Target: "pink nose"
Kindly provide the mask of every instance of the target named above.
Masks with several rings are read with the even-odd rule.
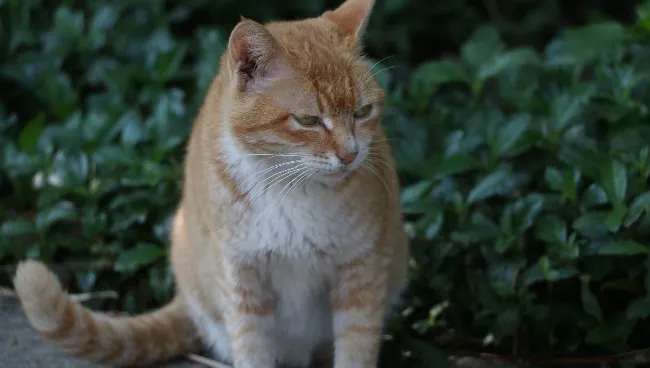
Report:
[[[342,151],[337,151],[336,155],[342,163],[347,165],[348,164],[352,163],[358,155],[358,151],[356,150],[352,150],[354,151],[346,151],[340,152]]]

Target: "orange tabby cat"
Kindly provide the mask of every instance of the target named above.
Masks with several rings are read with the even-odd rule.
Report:
[[[263,24],[244,19],[234,28],[217,77],[213,81],[191,134],[185,164],[183,197],[174,220],[171,241],[171,260],[178,293],[170,304],[157,311],[134,317],[113,317],[89,311],[69,298],[53,274],[37,261],[22,262],[15,278],[15,287],[31,323],[44,336],[72,354],[100,363],[118,366],[155,364],[185,353],[208,350],[216,359],[232,363],[238,368],[303,367],[322,363],[339,368],[376,367],[384,318],[406,284],[408,244],[400,217],[396,171],[381,124],[383,93],[366,61],[360,56],[362,34],[374,0],[348,0],[337,9],[311,19]]]

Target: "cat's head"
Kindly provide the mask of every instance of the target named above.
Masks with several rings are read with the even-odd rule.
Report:
[[[267,160],[272,154],[284,161],[295,161],[324,174],[351,172],[361,167],[380,128],[383,92],[375,79],[370,67],[360,54],[363,32],[373,6],[374,0],[348,0],[335,10],[326,12],[318,17],[297,21],[277,22],[263,25],[245,18],[232,30],[227,51],[223,59],[222,73],[227,73],[228,102],[227,113],[231,135],[249,156]]]

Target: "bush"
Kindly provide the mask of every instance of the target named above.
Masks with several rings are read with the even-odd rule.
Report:
[[[460,61],[440,60],[420,65],[408,84],[392,95],[391,127],[399,163],[407,183],[403,192],[404,213],[408,214],[414,257],[411,292],[402,326],[428,341],[445,340],[449,347],[482,349],[539,362],[558,354],[604,354],[644,348],[650,339],[650,187],[650,75],[647,12],[634,30],[613,22],[601,22],[564,32],[539,54],[529,47],[507,49],[492,28],[479,28],[462,47]]]
[[[382,1],[369,30],[369,51],[378,59],[389,51],[400,54],[376,65],[377,77],[390,89],[385,124],[394,147],[403,183],[403,200],[414,258],[405,306],[391,324],[392,341],[386,344],[384,366],[429,367],[442,361],[445,352],[480,351],[523,359],[543,366],[545,357],[612,354],[643,348],[650,339],[650,215],[650,120],[650,3],[638,8],[636,25],[606,20],[608,1],[573,4],[514,0],[497,2],[499,18],[472,31],[474,25],[492,17],[481,2],[441,2],[426,8],[418,1]],[[57,7],[41,1],[0,1],[0,81],[4,87],[0,92],[0,262],[3,266],[2,283],[8,285],[15,262],[28,256],[53,264],[73,291],[113,289],[123,297],[116,303],[95,303],[90,306],[141,311],[167,302],[173,289],[166,262],[169,219],[179,200],[184,145],[192,121],[224,49],[229,29],[240,13],[261,20],[310,15],[338,2],[290,1],[280,7],[248,1],[213,4],[198,0],[165,7],[161,2],[67,2]],[[577,28],[562,28],[589,18],[585,8],[596,10],[599,19]],[[560,7],[570,7],[573,21],[554,17]],[[431,16],[447,14],[440,26],[431,25]],[[628,19],[627,11],[617,10],[617,19]],[[427,61],[422,59],[459,53]]]

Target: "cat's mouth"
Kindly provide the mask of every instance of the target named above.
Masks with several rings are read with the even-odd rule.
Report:
[[[318,175],[333,179],[344,178],[351,174],[361,169],[362,162],[355,162],[348,165],[344,165],[337,167],[322,167],[316,168]]]

